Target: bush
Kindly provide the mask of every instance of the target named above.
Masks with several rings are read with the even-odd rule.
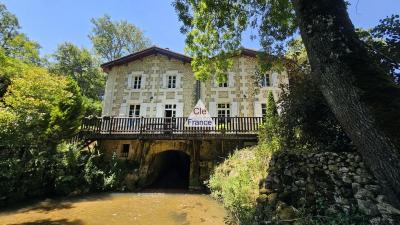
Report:
[[[256,200],[258,196],[258,185],[260,179],[266,176],[267,167],[267,163],[271,153],[277,149],[277,146],[269,144],[261,144],[257,146],[240,150],[237,150],[231,155],[221,164],[216,167],[209,181],[208,186],[212,192],[212,196],[222,201],[224,206],[230,213],[235,222],[240,222],[240,224],[252,224],[253,218],[255,214],[255,210]]]
[[[292,76],[290,80],[290,87],[284,88],[279,100],[280,112],[278,128],[282,146],[286,149],[305,151],[329,151],[336,152],[353,151],[354,149],[350,140],[339,123],[331,110],[328,106],[317,85],[313,83],[309,74],[303,74]]]

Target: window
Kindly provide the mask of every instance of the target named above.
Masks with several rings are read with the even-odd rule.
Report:
[[[166,104],[165,107],[165,115],[163,116],[168,117],[175,117],[176,115],[176,104]]]
[[[121,157],[127,158],[129,153],[130,148],[130,144],[123,144],[122,147],[121,153]]]
[[[219,83],[218,84],[219,87],[228,87],[228,83],[226,80],[225,82]]]
[[[130,105],[129,112],[129,117],[139,117],[140,113],[140,105]]]
[[[261,105],[261,110],[263,119],[267,118],[266,117],[266,105],[267,104],[263,103]]]
[[[135,76],[134,79],[133,85],[133,89],[139,89],[141,88],[141,84],[142,76]]]
[[[218,117],[229,117],[230,115],[230,104],[228,103],[224,103],[226,104],[218,104],[217,111]]]
[[[270,78],[269,74],[266,74],[261,77],[260,86],[262,87],[266,87],[271,86],[270,79]]]
[[[176,88],[176,76],[168,76],[168,86],[166,87],[171,88]]]

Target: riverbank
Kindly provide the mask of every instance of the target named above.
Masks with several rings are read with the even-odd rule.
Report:
[[[226,215],[225,211],[222,205],[206,194],[192,193],[157,193],[153,191],[139,193],[112,193],[96,194],[78,197],[46,199],[32,204],[13,208],[0,211],[0,223],[6,225],[66,225],[110,225],[115,224],[122,225],[129,224],[154,225],[161,224],[165,225],[186,224],[211,224],[215,225],[224,224],[224,219]]]

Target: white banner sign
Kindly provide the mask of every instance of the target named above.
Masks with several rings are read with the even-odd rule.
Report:
[[[208,111],[201,100],[199,100],[185,123],[185,127],[215,127],[215,124],[210,115]]]

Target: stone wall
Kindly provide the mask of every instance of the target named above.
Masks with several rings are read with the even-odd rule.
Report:
[[[204,182],[209,179],[210,174],[214,167],[235,149],[240,148],[247,144],[253,145],[257,143],[246,143],[242,141],[232,140],[200,140],[128,140],[103,140],[98,142],[100,148],[105,155],[107,159],[111,159],[112,155],[116,154],[120,160],[127,160],[136,162],[139,166],[138,171],[131,171],[136,179],[131,181],[132,185],[131,186],[141,187],[146,186],[149,182],[153,181],[150,176],[154,173],[153,162],[157,155],[166,151],[178,151],[184,153],[190,157],[190,187],[196,189],[204,187]],[[124,144],[129,144],[129,152],[127,156],[122,154],[122,148]]]
[[[140,60],[136,60],[120,66],[113,67],[108,73],[105,92],[105,96],[102,115],[107,116],[128,116],[129,105],[134,104],[141,105],[140,112],[140,116],[151,117],[163,117],[164,104],[176,104],[176,116],[188,115],[194,106],[195,102],[195,91],[196,81],[193,75],[190,64],[161,55],[151,55]],[[174,75],[177,77],[176,84],[176,88],[167,88],[167,75]],[[134,76],[141,76],[141,89],[133,89],[132,84]]]
[[[258,63],[258,59],[254,57],[243,56],[233,58],[233,65],[228,72],[228,80],[227,78],[228,87],[218,87],[218,84],[214,78],[207,81],[201,85],[201,97],[208,108],[212,116],[217,116],[217,103],[229,103],[231,116],[262,116],[262,109],[261,104],[266,104],[265,100],[269,91],[272,91],[276,100],[277,100],[281,92],[279,85],[288,83],[288,77],[286,72],[279,73],[269,71],[271,85],[266,87],[260,87],[256,73],[259,68]]]
[[[152,55],[136,60],[120,66],[115,66],[108,72],[103,105],[102,116],[128,116],[129,105],[140,105],[140,116],[149,117],[164,117],[164,104],[176,104],[176,117],[188,116],[196,103],[196,80],[189,63],[184,63],[178,60],[161,55]],[[228,87],[219,87],[215,80],[211,79],[201,84],[200,96],[209,110],[211,116],[217,116],[217,103],[230,103],[230,116],[262,116],[261,111],[261,104],[265,103],[266,96],[269,91],[273,91],[276,100],[280,94],[279,84],[288,84],[288,78],[286,72],[280,74],[269,72],[270,76],[271,86],[265,87],[260,87],[256,76],[256,72],[258,67],[258,59],[254,57],[244,56],[234,57],[234,66],[229,70]],[[166,83],[168,75],[177,75],[177,88],[167,88]],[[141,89],[132,89],[132,84],[134,76],[141,76]]]
[[[347,213],[351,214],[360,213],[366,221],[372,224],[400,224],[400,211],[389,204],[383,193],[382,188],[376,181],[376,180],[366,168],[360,157],[357,153],[336,153],[327,152],[316,154],[304,154],[282,153],[274,155],[270,161],[270,165],[268,176],[260,182],[260,196],[258,200],[261,205],[267,207],[274,212],[273,216],[266,214],[264,220],[285,220],[296,221],[300,211],[305,211],[313,215],[331,216],[340,213]]]

